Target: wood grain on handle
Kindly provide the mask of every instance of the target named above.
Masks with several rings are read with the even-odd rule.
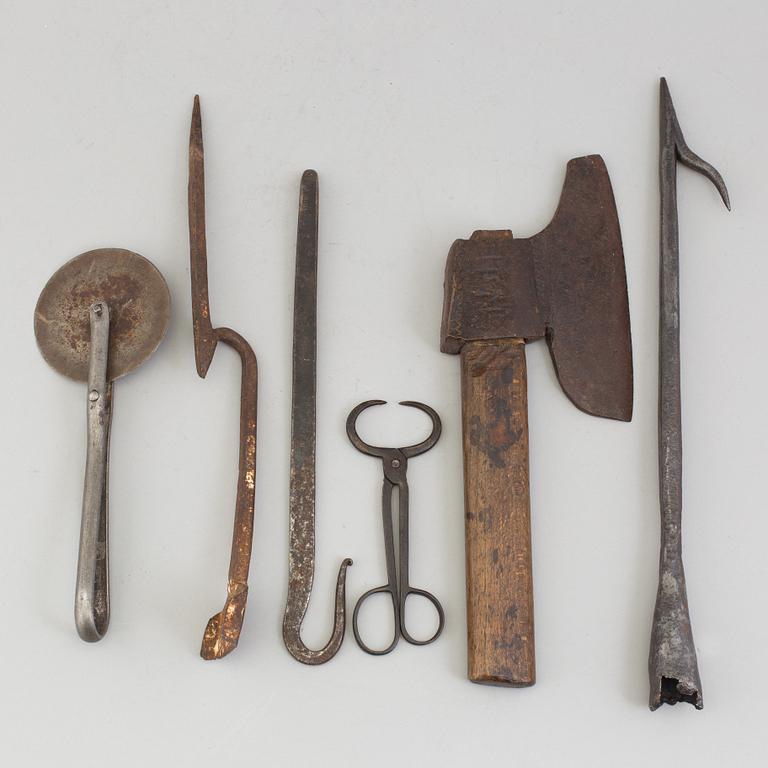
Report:
[[[526,365],[524,340],[511,340],[467,342],[462,349],[462,393],[465,490],[467,612],[468,632],[468,677],[473,683],[521,687],[535,684],[535,662],[530,518]]]

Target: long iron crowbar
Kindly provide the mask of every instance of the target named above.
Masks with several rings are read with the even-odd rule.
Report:
[[[699,710],[703,707],[701,686],[690,620],[682,558],[681,529],[682,471],[679,302],[679,242],[676,173],[678,161],[708,178],[716,187],[729,211],[729,195],[720,173],[711,165],[691,151],[683,138],[666,81],[662,77],[660,87],[660,185],[661,207],[660,242],[659,394],[658,424],[659,434],[659,465],[661,532],[659,582],[653,622],[649,662],[651,711],[657,709],[662,703],[675,704],[679,701],[691,703]]]

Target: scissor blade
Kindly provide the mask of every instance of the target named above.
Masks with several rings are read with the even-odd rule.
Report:
[[[195,357],[198,374],[205,377],[213,356],[216,344],[213,336],[208,294],[206,236],[205,219],[204,162],[200,101],[196,94],[194,101],[190,132],[189,156],[188,207],[190,251],[192,305]]]

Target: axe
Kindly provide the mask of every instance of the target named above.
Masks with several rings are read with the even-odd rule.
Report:
[[[620,230],[611,183],[602,157],[594,155],[570,160],[557,212],[548,226],[532,238],[516,239],[509,230],[475,232],[469,240],[455,240],[447,259],[441,337],[441,351],[461,355],[463,448],[465,489],[468,678],[475,683],[520,687],[535,684],[535,672],[525,343],[544,337],[547,341],[560,385],[576,407],[591,414],[629,422],[632,411],[632,360],[627,289]]]

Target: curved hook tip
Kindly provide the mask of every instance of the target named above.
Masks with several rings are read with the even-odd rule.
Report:
[[[352,558],[345,558],[340,565],[336,585],[334,601],[334,624],[331,636],[327,644],[319,650],[314,650],[307,647],[301,638],[301,625],[306,611],[307,603],[303,600],[301,606],[292,601],[290,592],[283,622],[283,639],[287,650],[294,659],[304,664],[312,666],[319,665],[331,660],[339,650],[343,641],[346,627],[346,578],[347,570],[353,563]]]
[[[662,77],[660,81],[660,99],[662,114],[666,114],[671,123],[673,140],[674,140],[677,157],[682,164],[708,178],[718,191],[728,211],[732,210],[729,194],[723,178],[717,169],[691,150],[684,139],[675,110],[668,84],[666,78]]]

